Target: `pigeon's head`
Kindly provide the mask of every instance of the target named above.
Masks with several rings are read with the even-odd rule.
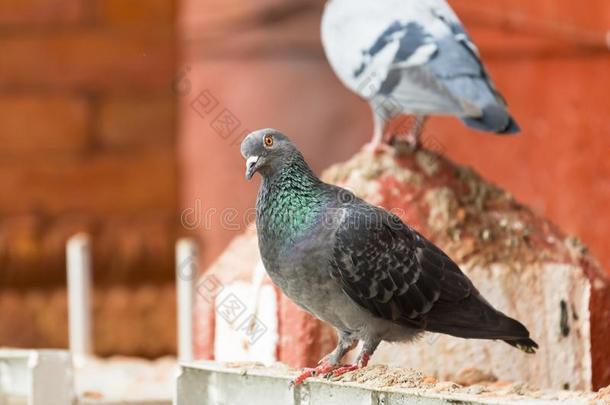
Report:
[[[255,131],[249,134],[241,143],[241,153],[246,161],[246,171],[245,176],[249,181],[255,173],[259,172],[264,176],[275,172],[288,160],[287,158],[298,152],[293,143],[283,134],[277,130],[268,128]]]

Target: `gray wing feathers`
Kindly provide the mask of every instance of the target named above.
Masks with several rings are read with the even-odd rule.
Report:
[[[448,114],[477,117],[481,116],[482,112],[476,105],[463,98],[457,97],[450,87],[424,66],[415,66],[406,68],[392,70],[389,74],[381,89],[380,93],[387,96],[386,103],[397,112],[402,113],[401,108],[407,107],[408,113],[425,114]],[[393,101],[399,105],[392,105]]]
[[[497,105],[504,106],[504,101],[496,92],[476,54],[463,42],[456,40],[454,36],[448,36],[436,40],[437,50],[426,63],[416,66],[400,68],[391,72],[386,82],[395,82],[395,87],[389,92],[382,87],[391,96],[406,106],[417,109],[416,113],[440,113],[460,115],[466,117],[478,118],[482,117],[484,108],[489,105]],[[400,75],[400,79],[396,80],[396,75]]]
[[[331,263],[331,277],[340,283],[345,293],[353,300],[376,316],[415,327],[425,328],[425,315],[431,311],[438,300],[459,300],[469,295],[474,288],[470,282],[448,258],[422,237],[402,223],[397,217],[375,208],[360,205],[361,210],[351,210],[336,232]]]
[[[482,296],[454,262],[437,247],[403,223],[398,217],[357,200],[350,207],[336,231],[330,261],[331,277],[340,284],[343,290],[352,300],[375,316],[413,328],[449,334],[460,337],[503,339],[514,345],[529,337],[529,333],[523,325],[494,309]]]
[[[479,114],[464,114],[463,119],[466,124],[476,129],[506,134],[518,132],[519,127],[507,111],[505,100],[496,89],[479,58],[475,48],[465,33],[450,37],[446,37],[438,42],[439,50],[438,55],[430,60],[427,65],[434,74],[449,90],[453,95],[461,100],[465,100],[479,107]]]

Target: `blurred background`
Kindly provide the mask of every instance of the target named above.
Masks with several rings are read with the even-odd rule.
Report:
[[[95,351],[102,356],[115,353],[152,357],[175,352],[174,243],[179,236],[196,235],[202,247],[201,270],[211,263],[251,219],[257,183],[243,181],[244,163],[239,153],[239,142],[252,129],[275,126],[295,139],[318,173],[332,163],[347,159],[371,137],[372,124],[368,105],[342,86],[326,62],[318,34],[323,0],[56,0],[25,0],[0,2],[0,185],[0,346],[35,347],[67,347],[67,314],[65,290],[65,241],[79,230],[91,233],[93,245]],[[471,166],[537,212],[583,240],[609,271],[610,255],[607,242],[610,226],[610,37],[610,3],[606,0],[589,0],[586,5],[568,0],[521,1],[517,0],[450,0],[480,49],[482,57],[524,131],[519,137],[503,138],[474,133],[453,118],[433,118],[424,135],[451,159]]]

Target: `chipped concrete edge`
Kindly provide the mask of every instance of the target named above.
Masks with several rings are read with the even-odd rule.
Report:
[[[525,396],[519,399],[496,396],[484,396],[454,392],[433,392],[422,388],[372,387],[357,383],[332,381],[321,378],[312,378],[298,387],[291,386],[290,381],[295,375],[288,369],[267,368],[255,365],[245,366],[229,366],[207,361],[200,362],[180,364],[182,371],[177,380],[177,396],[175,405],[191,405],[204,403],[229,405],[242,403],[246,399],[252,405],[275,403],[299,405],[312,405],[323,404],[327,405],[348,403],[352,405],[366,404],[377,405],[390,403],[403,404],[483,404],[492,405],[515,404],[549,404],[554,402]]]

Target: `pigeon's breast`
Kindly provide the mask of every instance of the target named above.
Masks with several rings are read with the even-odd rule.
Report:
[[[276,249],[277,244],[268,247],[266,241],[259,241],[264,264],[267,271],[274,284],[278,286],[286,296],[302,308],[318,318],[342,330],[348,330],[352,331],[362,329],[364,320],[361,309],[356,306],[343,292],[338,284],[330,277],[328,257],[330,257],[332,231],[318,228],[315,232],[307,233],[300,238],[282,243],[280,249]]]

